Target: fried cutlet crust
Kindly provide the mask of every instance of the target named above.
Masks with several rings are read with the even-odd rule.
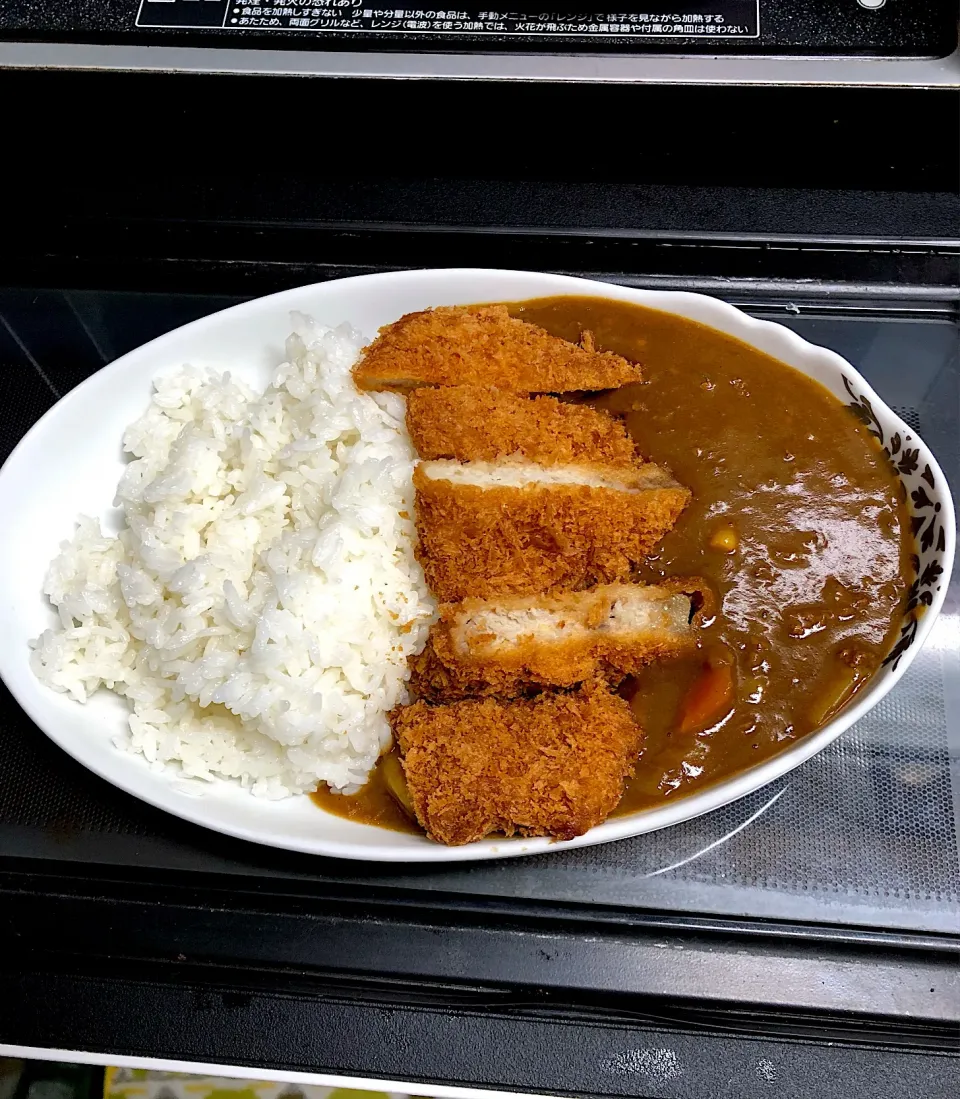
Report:
[[[459,663],[449,666],[438,655],[431,635],[421,653],[408,657],[409,675],[408,690],[411,698],[436,703],[453,702],[469,698],[496,696],[507,699],[537,695],[541,687],[517,675],[489,673],[487,669]]]
[[[539,695],[536,699],[505,702],[493,699],[463,701],[447,706],[433,706],[423,701],[392,711],[391,724],[401,752],[404,771],[418,821],[432,839],[448,845],[467,844],[495,832],[572,839],[603,821],[617,807],[626,780],[633,772],[644,737],[626,702],[600,683],[590,683],[576,692]]]
[[[459,603],[443,604],[424,650],[410,661],[411,674],[410,689],[414,696],[436,702],[493,695],[504,698],[521,697],[548,687],[567,687],[599,677],[614,686],[654,661],[672,658],[697,648],[699,629],[715,615],[716,599],[708,583],[700,577],[668,578],[657,585],[645,587],[647,592],[669,598],[681,595],[690,598],[689,630],[682,633],[666,629],[627,633],[595,632],[586,637],[550,642],[530,636],[518,638],[518,642],[492,652],[463,652],[454,637],[458,620],[492,606],[503,611],[530,604],[530,597],[498,599],[491,601],[469,598]],[[628,598],[637,585],[612,584],[586,591],[538,598],[539,607],[561,613],[566,610],[588,626],[598,624],[618,597]]]
[[[432,592],[440,602],[456,602],[470,595],[487,599],[502,593],[533,594],[555,590],[570,590],[628,579],[630,572],[673,526],[691,496],[688,489],[667,480],[659,486],[630,493],[581,485],[564,485],[484,488],[428,478],[418,466],[414,474],[419,542],[417,554]]]
[[[453,459],[461,461],[492,461],[505,456],[519,456],[528,461],[544,465],[596,463],[616,467],[631,467],[640,461],[635,444],[622,421],[588,406],[572,404],[545,395],[531,399],[490,386],[461,386],[415,389],[407,398],[406,425],[415,448],[422,459]]]
[[[406,315],[382,330],[352,372],[358,389],[406,391],[421,386],[445,386],[465,384],[492,385],[508,391],[553,393],[614,388],[641,379],[641,367],[609,352],[599,353],[553,336],[537,326],[511,317],[505,305],[474,307],[442,307]]]

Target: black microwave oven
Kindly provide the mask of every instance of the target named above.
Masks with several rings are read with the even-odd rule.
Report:
[[[361,0],[261,6],[225,0],[12,0],[0,10],[0,73],[7,154],[0,177],[0,461],[56,399],[127,350],[190,320],[271,291],[358,274],[426,267],[495,267],[580,274],[617,284],[708,292],[840,351],[931,445],[950,480],[960,484],[960,99],[955,8],[929,0],[725,0],[627,5],[627,12],[380,8]],[[529,1094],[664,1097],[955,1096],[958,1077],[960,906],[960,635],[955,628],[960,588],[952,577],[938,640],[923,650],[894,694],[836,744],[770,789],[663,832],[582,850],[454,868],[367,865],[294,855],[224,838],[168,817],[105,784],[51,744],[0,687],[0,973],[0,1049],[217,1065],[405,1081],[412,1091],[460,1087]]]

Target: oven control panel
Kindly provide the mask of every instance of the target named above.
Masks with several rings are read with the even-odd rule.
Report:
[[[70,0],[5,0],[0,6],[0,40],[191,45],[257,49],[385,49],[412,52],[428,51],[561,54],[598,52],[697,55],[789,55],[809,57],[943,58],[957,47],[956,0],[620,0],[603,8],[597,0],[544,0],[542,6],[521,0],[513,7],[504,0],[462,0],[463,6],[449,0]]]

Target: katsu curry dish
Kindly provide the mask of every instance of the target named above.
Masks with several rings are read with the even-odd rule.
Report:
[[[861,420],[816,381],[732,337],[676,315],[600,297],[561,297],[520,302],[437,308],[401,317],[360,353],[352,378],[361,393],[403,395],[407,433],[417,458],[413,473],[416,558],[437,608],[421,643],[407,657],[407,700],[388,713],[393,742],[360,790],[342,793],[322,785],[312,797],[323,809],[349,819],[425,834],[441,844],[463,845],[493,834],[573,839],[615,814],[635,812],[686,796],[768,759],[830,720],[863,689],[894,644],[912,576],[913,543],[904,490],[887,457]]]
[[[401,317],[369,341],[348,326],[325,327],[298,313],[267,388],[257,392],[226,371],[186,364],[156,376],[150,406],[122,435],[127,455],[109,527],[82,515],[45,576],[51,626],[30,643],[30,663],[40,682],[82,704],[102,689],[124,698],[127,716],[110,737],[115,748],[202,790],[224,780],[269,801],[306,796],[334,815],[459,846],[492,835],[573,839],[609,818],[674,802],[766,761],[835,717],[906,642],[899,637],[917,567],[906,490],[858,405],[847,406],[805,375],[730,336],[676,315],[599,297],[567,297],[429,309]]]

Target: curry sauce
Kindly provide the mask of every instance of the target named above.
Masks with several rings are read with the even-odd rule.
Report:
[[[565,297],[511,304],[511,313],[573,342],[590,330],[597,347],[643,363],[645,380],[589,399],[595,406],[623,415],[643,457],[666,467],[694,493],[692,502],[637,575],[647,583],[678,575],[706,577],[717,595],[719,611],[703,632],[703,647],[695,656],[651,666],[623,687],[646,734],[645,751],[617,813],[647,808],[713,784],[777,753],[833,716],[872,676],[895,639],[909,581],[913,548],[903,490],[879,445],[847,408],[812,379],[736,339],[681,317],[608,299]],[[378,773],[359,794],[344,797],[322,790],[313,796],[324,809],[352,819],[415,832]]]

